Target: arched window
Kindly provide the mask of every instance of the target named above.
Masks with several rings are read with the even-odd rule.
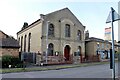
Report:
[[[23,35],[21,38],[21,52],[22,52],[23,40]]]
[[[28,52],[30,52],[30,47],[31,43],[30,45],[31,41],[31,33],[29,33],[28,38]]]
[[[54,46],[51,42],[48,46],[48,56],[53,56],[54,50]]]
[[[49,24],[48,31],[48,36],[54,37],[54,26],[51,22],[51,24]]]
[[[65,37],[70,37],[70,26],[71,25],[67,24],[65,26]]]
[[[27,36],[25,34],[24,41],[24,52],[26,52],[26,38]]]
[[[81,56],[82,55],[81,52],[81,46],[78,46],[77,50],[78,51],[74,53],[74,56]]]
[[[78,40],[81,40],[82,34],[81,36],[81,32],[82,31],[78,30],[77,35]]]

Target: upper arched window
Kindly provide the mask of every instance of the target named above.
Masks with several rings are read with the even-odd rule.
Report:
[[[70,25],[69,24],[65,24],[65,37],[70,37]]]
[[[48,36],[54,37],[54,26],[51,22],[51,24],[49,24],[48,31]]]
[[[81,40],[82,34],[81,36],[81,32],[82,31],[78,30],[77,35],[78,40]]]
[[[53,56],[54,50],[54,46],[51,42],[48,46],[48,56]]]

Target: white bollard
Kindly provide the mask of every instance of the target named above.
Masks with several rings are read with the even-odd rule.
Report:
[[[43,63],[41,63],[41,66],[43,66]]]
[[[11,65],[9,65],[9,68],[11,68]]]

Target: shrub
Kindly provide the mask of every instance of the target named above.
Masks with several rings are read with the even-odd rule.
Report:
[[[8,68],[10,64],[12,68],[16,67],[20,67],[19,68],[23,66],[23,65],[22,61],[18,58],[13,56],[7,55],[3,56],[2,57],[2,68]]]
[[[120,54],[119,50],[117,53],[116,51],[116,54]]]
[[[120,52],[116,52],[115,54],[115,58],[119,58],[118,57],[120,53]]]
[[[4,55],[6,56],[2,56],[2,68],[8,68],[9,64],[11,64],[11,62],[12,56],[8,55]]]

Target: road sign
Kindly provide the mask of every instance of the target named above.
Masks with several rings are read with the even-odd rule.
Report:
[[[115,61],[114,57],[115,59],[114,54],[114,29],[113,22],[119,20],[120,20],[120,17],[115,10],[111,7],[111,10],[106,21],[106,23],[110,23],[111,21],[112,31],[112,62],[111,66],[112,70],[112,76],[113,80],[115,80]]]
[[[120,20],[120,16],[111,6],[111,10],[107,18],[106,23],[110,23],[111,22],[111,18],[112,18],[113,22],[119,20]],[[113,17],[111,17],[111,16],[112,16]]]

